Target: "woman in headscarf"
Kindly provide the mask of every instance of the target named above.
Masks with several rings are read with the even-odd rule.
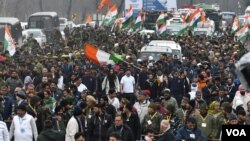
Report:
[[[105,94],[108,94],[109,90],[112,89],[116,91],[117,92],[121,91],[120,90],[119,84],[119,80],[113,69],[112,68],[104,79],[102,83],[102,90],[105,90]]]
[[[214,116],[215,119],[221,112],[220,106],[220,102],[218,101],[214,101],[212,102],[211,102],[210,106],[209,104],[208,114],[210,114]]]

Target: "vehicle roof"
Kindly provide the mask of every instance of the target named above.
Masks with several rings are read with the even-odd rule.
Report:
[[[12,17],[0,17],[0,21],[2,21],[0,23],[3,23],[8,24],[6,23],[13,25],[20,22],[18,18]]]
[[[34,13],[30,16],[42,16],[46,15],[56,17],[54,16],[58,16],[59,15],[55,12],[38,12]]]
[[[59,19],[67,20],[67,18],[61,17]]]
[[[172,51],[171,47],[169,46],[164,46],[166,47],[160,46],[162,47],[156,46],[144,46],[143,48],[142,46],[141,52],[157,52],[162,53],[166,52],[167,54],[167,52],[171,53]]]
[[[153,30],[143,30],[139,32],[142,34],[143,33],[147,33],[152,34],[156,32]]]
[[[220,13],[223,14],[228,14],[235,15],[237,13],[233,12],[225,11]]]
[[[42,31],[43,33],[43,30],[41,29],[25,29],[27,30],[23,30],[23,32],[31,32],[34,31],[32,32],[37,31]]]
[[[151,46],[149,47],[156,47],[154,46],[158,47],[157,46],[156,44],[155,46],[154,43],[158,43],[163,44],[165,43],[167,47],[170,47],[172,49],[177,49],[181,50],[181,49],[180,45],[175,42],[176,41],[166,40],[153,40],[148,44],[152,43],[150,44],[154,44]],[[165,46],[160,46],[161,48]]]

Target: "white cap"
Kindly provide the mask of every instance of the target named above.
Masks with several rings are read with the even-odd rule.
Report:
[[[126,59],[129,59],[131,57],[128,55],[127,54]]]
[[[155,59],[151,56],[149,56],[149,60],[151,61]]]
[[[137,59],[137,62],[142,62],[142,60],[141,59]]]
[[[115,43],[114,46],[115,47],[119,47],[119,43]]]
[[[238,99],[237,101],[236,99],[235,105],[236,107],[242,105],[243,105],[243,104],[242,100]]]
[[[148,66],[149,67],[153,67],[153,63],[149,63]]]
[[[203,64],[199,63],[198,62],[197,66],[201,66]]]

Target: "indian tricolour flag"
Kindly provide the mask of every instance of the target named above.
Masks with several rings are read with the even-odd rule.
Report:
[[[135,22],[134,28],[134,32],[135,31],[141,30],[140,29],[142,26],[142,18],[141,13],[139,13]]]
[[[94,46],[90,44],[88,44],[84,46],[84,49],[86,57],[92,61],[98,64],[116,64],[114,63],[118,62],[122,61],[122,59],[121,55],[112,55],[99,49]]]
[[[177,32],[176,36],[181,36],[188,32],[189,26],[188,27],[186,23],[185,26],[184,24],[179,32],[178,30],[178,34]]]
[[[237,17],[235,17],[233,23],[231,31],[231,33],[235,33],[236,31],[237,29],[238,31],[239,25],[239,21]]]
[[[183,17],[183,24],[189,23],[190,19],[191,11],[190,11],[184,16]]]
[[[197,26],[197,24],[200,20],[201,16],[201,13],[199,8],[197,8],[190,16],[190,20],[189,24],[190,22],[189,26],[193,28]]]
[[[166,33],[167,29],[166,21],[165,16],[166,15],[162,12],[159,16],[156,22],[156,31],[157,35],[161,35],[165,33]]]
[[[133,15],[133,10],[131,4],[129,8],[126,12],[125,19],[126,20],[122,23],[122,27],[121,28],[123,29],[128,28],[133,21],[134,20]]]
[[[166,15],[162,12],[159,16],[156,22],[157,25],[160,25],[165,23],[166,21],[165,16]]]
[[[161,35],[166,34],[167,28],[166,23],[162,24],[160,26],[156,25],[156,31],[157,35]]]
[[[246,24],[237,32],[236,32],[235,36],[238,37],[236,38],[242,42],[244,42],[247,38],[248,35],[249,37],[249,27],[248,26],[250,25]]]
[[[113,5],[109,10],[106,15],[103,21],[102,25],[105,26],[109,26],[110,25],[114,22],[118,15],[117,5]]]
[[[8,50],[10,55],[13,56],[14,55],[16,51],[15,42],[12,37],[11,34],[10,30],[8,25],[5,25],[5,31],[4,46],[4,51]]]

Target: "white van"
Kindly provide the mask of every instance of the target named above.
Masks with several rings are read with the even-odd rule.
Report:
[[[153,48],[158,47],[163,48],[161,47],[165,47],[171,49],[171,54],[173,57],[173,58],[177,57],[181,62],[182,60],[182,51],[181,46],[174,41],[168,40],[152,40],[148,45],[148,46]]]
[[[161,55],[163,54],[172,55],[172,49],[169,47],[164,46],[166,47],[164,47],[160,46],[162,47],[158,46],[145,46],[141,49],[140,54],[140,58],[143,59],[145,57],[149,58],[151,55],[155,61],[158,61],[159,60]]]

